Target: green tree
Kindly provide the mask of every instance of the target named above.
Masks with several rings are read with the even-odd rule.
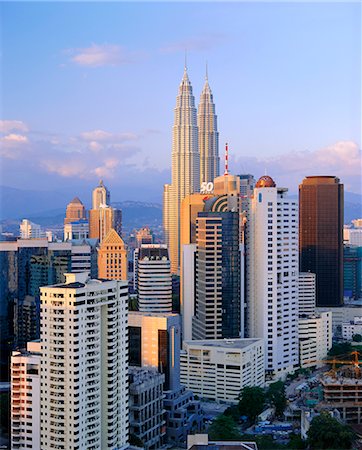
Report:
[[[350,342],[344,342],[340,343],[337,343],[332,346],[328,353],[329,356],[336,356],[345,354],[349,353],[353,350]]]
[[[353,341],[356,342],[362,342],[362,335],[360,334],[356,334],[354,335],[353,336]]]
[[[278,418],[282,417],[287,404],[287,401],[285,393],[285,385],[282,381],[278,381],[270,384],[266,396],[271,405],[275,407],[275,413]]]
[[[242,441],[253,441],[257,443],[258,450],[284,450],[288,448],[288,447],[275,441],[272,436],[268,435],[256,435],[244,434],[240,437]]]
[[[349,426],[341,424],[339,421],[332,417],[327,412],[323,412],[318,416],[317,416],[312,420],[310,428],[307,434],[308,436],[308,443],[311,449],[339,449],[337,450],[351,449],[356,436]]]
[[[238,430],[235,422],[231,416],[227,416],[222,414],[217,417],[211,424],[208,429],[208,435],[211,440],[240,440],[241,436]]]
[[[229,416],[231,416],[236,423],[238,423],[240,418],[240,413],[238,405],[234,405],[229,407],[224,411],[224,415]]]
[[[252,423],[255,423],[257,417],[263,410],[265,402],[265,394],[262,388],[254,386],[255,387],[249,387],[247,386],[242,389],[239,396],[239,410],[241,415],[246,415]]]
[[[290,435],[290,440],[287,446],[288,449],[297,450],[301,450],[306,448],[306,442],[304,441],[303,440],[300,435],[294,433]]]

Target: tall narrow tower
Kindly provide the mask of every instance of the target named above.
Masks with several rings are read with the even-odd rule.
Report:
[[[174,111],[174,118],[172,148],[172,181],[171,185],[165,185],[164,206],[164,225],[166,242],[169,249],[172,273],[177,273],[179,268],[180,242],[180,206],[181,202],[187,195],[199,191],[200,185],[200,156],[198,144],[198,136],[197,117],[194,98],[190,81],[188,77],[186,65],[184,73],[179,89],[176,101],[176,107]]]
[[[208,81],[208,75],[206,71],[206,77],[204,86],[200,98],[197,119],[199,131],[198,138],[199,136],[200,164],[200,184],[204,182],[213,182],[214,178],[219,177],[219,144],[217,126],[217,117],[215,113],[215,106],[213,102],[213,96]]]
[[[110,193],[108,189],[106,187],[103,182],[103,180],[100,180],[99,185],[93,190],[92,195],[92,209],[97,210],[95,209],[99,209],[102,204],[105,205],[110,205]]]

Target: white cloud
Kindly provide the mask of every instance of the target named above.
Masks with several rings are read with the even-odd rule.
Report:
[[[70,60],[77,65],[89,67],[116,66],[127,64],[134,62],[135,55],[130,53],[123,47],[118,45],[106,44],[101,45],[93,44],[91,46],[86,48],[70,49],[65,51],[71,55]]]
[[[105,160],[103,165],[94,169],[93,173],[99,177],[109,178],[113,178],[114,172],[115,170],[119,165],[121,161],[115,158],[110,158]]]
[[[28,142],[28,138],[25,136],[13,133],[11,134],[6,135],[0,139],[2,141],[0,142],[9,143],[26,143]]]
[[[95,152],[98,152],[102,150],[103,148],[103,146],[97,142],[95,141],[91,141],[89,144],[90,151],[91,150]]]
[[[127,148],[126,143],[128,141],[134,141],[140,138],[140,135],[133,133],[128,132],[126,133],[112,133],[102,130],[97,130],[87,131],[80,134],[80,140],[87,143],[88,149],[95,153],[103,152],[111,150],[121,152],[126,148]],[[72,142],[77,145],[77,138],[73,138]]]
[[[101,175],[110,178],[116,175],[120,165],[125,165],[136,155],[140,152],[140,148],[136,147],[132,142],[140,137],[132,132],[112,133],[99,129],[84,132],[77,136],[68,137],[46,133],[31,133],[31,139],[21,133],[10,133],[0,136],[0,153],[4,160],[14,161],[18,164],[29,165],[42,171],[66,177],[76,177],[86,179]]]
[[[231,162],[233,173],[252,173],[257,178],[263,174],[266,168],[268,175],[273,177],[278,185],[289,187],[292,192],[296,192],[299,184],[305,176],[318,175],[333,175],[338,176],[345,185],[346,190],[354,192],[361,192],[361,185],[362,157],[361,150],[355,142],[349,141],[339,141],[332,145],[322,148],[310,151],[297,151],[284,154],[270,158],[243,157]]]
[[[17,120],[0,120],[0,132],[3,133],[9,133],[12,131],[17,131],[26,132],[28,131],[28,127],[24,122]]]
[[[89,131],[81,133],[81,137],[85,140],[92,141],[108,141],[112,139],[113,137],[112,133],[107,132],[102,130],[92,130],[94,131]]]

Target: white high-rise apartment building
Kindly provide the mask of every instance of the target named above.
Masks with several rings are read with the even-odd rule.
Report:
[[[298,291],[299,305],[299,315],[314,315],[316,306],[316,276],[314,273],[306,272],[300,272],[299,275]]]
[[[183,341],[192,340],[192,324],[195,308],[195,266],[196,258],[195,258],[197,249],[196,244],[189,244],[187,245],[183,245],[182,253],[182,274],[181,278],[182,288],[182,309],[181,313],[182,321],[182,331]]]
[[[324,312],[317,315],[312,315],[299,318],[299,342],[300,362],[300,366],[304,368],[314,366],[321,366],[325,364],[321,361],[327,357],[328,352],[332,346],[332,312]]]
[[[128,435],[128,362],[127,303],[128,287],[126,282],[89,279],[87,273],[66,274],[66,284],[41,287],[41,337],[42,347],[41,370],[41,390],[40,403],[42,424],[41,433],[41,448],[50,448],[80,450],[122,449],[127,447]]]
[[[138,301],[139,311],[144,312],[172,313],[172,280],[170,268],[170,262],[166,245],[148,244],[143,244],[139,250],[137,264],[137,273],[136,277],[138,281]]]
[[[27,351],[16,351],[12,352],[11,361],[11,449],[40,449],[40,375],[41,345],[39,341],[27,342]]]
[[[248,337],[265,339],[265,367],[267,375],[274,377],[281,377],[288,372],[293,371],[298,364],[298,200],[290,200],[286,197],[287,189],[277,188],[273,180],[267,176],[262,176],[256,184],[248,213],[246,233],[247,303],[247,333]]]
[[[35,239],[44,238],[46,234],[42,232],[40,225],[34,223],[27,219],[23,219],[20,225],[20,238],[23,239]]]
[[[171,185],[165,185],[164,190],[164,204],[163,219],[166,243],[170,253],[171,269],[171,273],[177,273],[179,269],[180,257],[180,208],[181,202],[187,195],[199,191],[200,187],[200,155],[198,143],[198,136],[197,115],[191,83],[188,77],[186,66],[183,76],[176,101],[176,107],[174,111],[174,118],[172,148],[172,181]]]
[[[219,176],[219,135],[217,129],[217,117],[215,113],[215,106],[213,100],[213,96],[208,81],[208,76],[206,72],[206,79],[200,98],[200,102],[198,108],[197,120],[199,133],[198,138],[200,153],[200,186],[204,182],[213,182],[215,178]]]

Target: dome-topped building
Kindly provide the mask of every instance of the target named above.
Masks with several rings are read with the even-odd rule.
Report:
[[[270,176],[266,175],[260,177],[255,186],[257,188],[265,188],[276,187],[276,183],[274,181]]]

